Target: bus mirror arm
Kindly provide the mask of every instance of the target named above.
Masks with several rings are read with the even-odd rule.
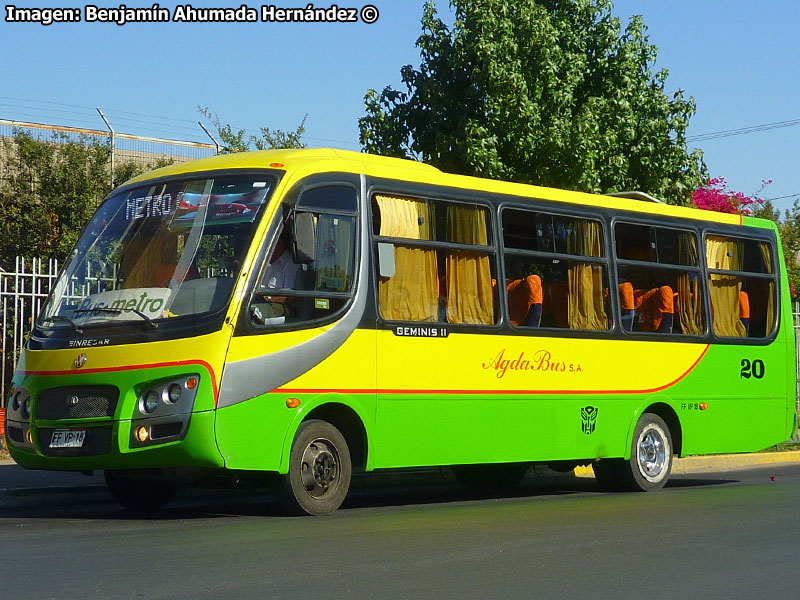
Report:
[[[314,262],[316,245],[314,221],[312,213],[304,212],[295,212],[292,219],[293,225],[293,241],[291,245],[291,251],[295,262],[299,264]]]

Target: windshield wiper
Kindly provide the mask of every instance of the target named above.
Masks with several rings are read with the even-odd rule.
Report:
[[[95,307],[97,308],[78,309],[74,311],[75,314],[82,313],[86,313],[103,312],[113,314],[122,314],[124,310],[107,307]],[[129,309],[125,309],[125,312],[131,312],[142,318],[146,322],[150,329],[154,330],[158,328],[158,324],[153,321],[152,319],[142,312],[134,308]]]
[[[69,324],[72,329],[76,334],[80,335],[84,332],[79,328],[75,322],[67,317],[58,315],[53,316],[44,318],[41,323],[53,322],[51,323],[62,322]]]

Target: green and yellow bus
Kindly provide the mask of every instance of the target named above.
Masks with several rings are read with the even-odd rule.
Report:
[[[7,403],[7,443],[16,462],[31,469],[103,471],[111,494],[127,508],[158,508],[171,498],[183,468],[278,473],[282,503],[293,513],[325,514],[334,511],[346,497],[353,471],[451,465],[462,482],[517,482],[532,462],[563,468],[592,464],[598,480],[607,489],[656,490],[667,482],[674,455],[756,451],[790,438],[797,427],[795,347],[786,270],[775,226],[770,221],[672,206],[636,198],[603,196],[452,175],[420,163],[328,149],[232,154],[170,166],[131,180],[110,194],[87,225],[52,289],[16,369]]]

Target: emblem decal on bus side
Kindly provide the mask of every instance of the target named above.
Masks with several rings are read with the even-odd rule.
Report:
[[[582,408],[581,407],[582,430],[585,435],[590,435],[595,431],[598,412],[598,408],[591,406],[587,406]]]
[[[415,337],[446,338],[449,332],[446,327],[412,326],[397,326],[392,329],[396,336],[409,337]]]

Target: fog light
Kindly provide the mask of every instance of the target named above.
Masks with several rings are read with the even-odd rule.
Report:
[[[135,431],[135,435],[136,439],[140,442],[146,442],[149,438],[149,434],[148,429],[144,426],[138,426]]]
[[[168,388],[167,393],[168,401],[174,404],[180,399],[181,393],[181,386],[177,384],[171,384]]]
[[[156,391],[152,390],[148,390],[145,395],[142,402],[142,408],[145,413],[149,414],[155,411],[158,406],[159,401],[159,397]]]
[[[27,431],[26,429],[26,439],[28,443],[28,444],[33,445],[33,439],[32,432],[29,428]]]

